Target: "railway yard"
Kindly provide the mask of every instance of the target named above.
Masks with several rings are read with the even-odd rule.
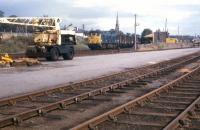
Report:
[[[14,1],[1,0],[0,5],[0,130],[200,130],[200,52],[199,11],[200,1],[196,0],[190,1],[185,0],[181,1],[166,0],[162,1],[154,0],[148,1],[120,0],[116,1],[112,0],[104,0],[100,1],[94,0],[75,0],[71,1],[63,0],[53,0],[47,1],[32,0],[28,1],[24,0],[12,0]]]
[[[174,129],[179,130],[200,130],[200,117],[199,110],[200,101],[199,97],[200,93],[200,48],[188,48],[186,49],[178,49],[158,51],[136,52],[128,52],[108,54],[110,52],[82,56],[76,56],[72,61],[66,61],[60,60],[56,62],[49,62],[41,60],[41,65],[26,67],[24,66],[20,67],[0,68],[0,79],[1,83],[0,92],[0,129],[5,130],[84,130],[170,130]]]

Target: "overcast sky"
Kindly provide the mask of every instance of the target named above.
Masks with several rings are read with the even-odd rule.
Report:
[[[6,16],[14,14],[18,16],[38,16],[47,15],[52,16],[61,17],[66,24],[70,24],[71,23],[75,26],[81,27],[84,23],[86,29],[96,29],[107,30],[115,27],[116,17],[118,11],[119,15],[120,30],[127,32],[133,33],[134,29],[134,19],[133,15],[136,13],[138,16],[138,23],[139,25],[137,29],[139,34],[144,28],[149,28],[154,31],[158,29],[163,30],[166,17],[168,22],[168,29],[170,34],[178,34],[178,24],[180,29],[180,34],[189,34],[191,35],[200,34],[200,0],[0,0],[0,10],[4,11]]]

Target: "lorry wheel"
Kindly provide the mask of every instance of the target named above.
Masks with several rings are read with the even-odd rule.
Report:
[[[57,61],[59,57],[59,53],[57,49],[56,48],[52,48],[50,51],[50,57],[46,57],[48,61],[48,59],[51,59],[53,61]]]
[[[28,47],[26,51],[26,56],[29,58],[37,58],[38,56],[37,55],[37,51],[36,47]]]
[[[47,56],[46,59],[47,61],[51,61],[51,57]]]
[[[63,55],[63,59],[66,60],[72,60],[74,56],[74,50],[72,48],[68,53],[64,53]]]

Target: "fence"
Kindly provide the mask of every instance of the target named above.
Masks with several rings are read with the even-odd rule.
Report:
[[[9,39],[13,37],[21,36],[30,37],[34,34],[30,33],[20,33],[6,32],[0,32],[0,39],[3,40]]]

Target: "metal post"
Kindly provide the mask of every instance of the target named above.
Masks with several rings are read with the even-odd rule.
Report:
[[[27,24],[25,27],[25,32],[26,36],[28,36],[27,31]]]
[[[180,33],[180,31],[179,28],[180,30],[179,26],[178,24],[178,37]]]
[[[135,13],[134,17],[135,15],[135,22],[134,29],[135,37],[134,44],[135,52],[137,49],[137,42],[136,29],[137,26],[136,23],[137,25],[136,20],[137,15]]]
[[[120,46],[119,48],[120,44],[120,35],[119,31],[117,32],[118,38],[118,42],[117,49],[119,53],[120,51]]]
[[[179,24],[178,27],[178,42],[180,42],[180,35]]]
[[[165,32],[167,32],[167,22],[168,22],[166,17],[165,24]]]

